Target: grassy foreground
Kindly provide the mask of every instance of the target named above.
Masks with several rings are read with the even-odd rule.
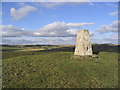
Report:
[[[77,58],[71,58],[71,57],[73,54],[73,52],[42,52],[42,54],[36,55],[29,55],[16,57],[12,58],[8,58],[4,59],[2,63],[3,65],[2,70],[3,68],[2,77],[2,82],[3,88],[50,88],[72,88],[70,87],[79,88],[117,88],[118,86],[118,53],[106,52],[101,52],[97,55],[101,58],[92,59],[92,58],[83,59]]]

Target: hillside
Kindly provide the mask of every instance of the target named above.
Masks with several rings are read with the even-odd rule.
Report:
[[[90,58],[92,57],[84,58],[72,58],[74,46],[48,46],[44,45],[46,46],[36,47],[24,47],[20,48],[16,47],[3,47],[3,54],[2,71],[3,69],[2,76],[3,74],[2,80],[3,88],[117,88],[118,86],[118,55],[116,47],[115,47],[110,50],[105,49],[110,47],[103,48],[103,49],[108,51],[101,51],[97,54],[99,58]],[[28,51],[31,49],[41,49],[39,48],[44,48],[44,50],[32,51]],[[20,51],[22,50],[27,50],[25,51]]]

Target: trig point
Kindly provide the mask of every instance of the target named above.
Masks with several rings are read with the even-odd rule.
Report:
[[[76,43],[74,55],[87,56],[92,56],[92,51],[91,42],[90,38],[89,31],[84,29],[85,30],[78,30],[77,35],[77,42]]]

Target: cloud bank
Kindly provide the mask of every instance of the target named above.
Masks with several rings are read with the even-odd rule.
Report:
[[[30,44],[43,44],[43,45],[47,44],[51,45],[50,44],[52,45],[57,44],[75,44],[76,42],[76,38],[74,37],[62,38],[64,37],[56,37],[52,38],[32,38],[28,39],[24,38],[16,38],[12,39],[8,38],[3,38],[2,43],[3,44],[15,45],[19,45]]]
[[[94,25],[94,23],[71,23],[59,22],[55,22],[50,24],[49,24],[40,29],[38,29],[38,30],[34,32],[34,36],[38,36],[53,37],[65,37],[76,36],[77,32],[77,30],[73,29],[70,28],[78,28],[78,29],[83,27],[86,26],[90,25]],[[90,34],[93,35],[93,34],[94,33]]]
[[[26,30],[25,32],[24,28],[19,28],[15,27],[12,25],[3,25],[1,26],[2,28],[2,37],[20,37],[25,34]]]
[[[120,21],[115,21],[110,24],[108,25],[102,25],[100,28],[96,29],[96,31],[102,34],[105,33],[113,32],[117,33],[118,31],[118,24],[120,24]]]
[[[117,16],[118,14],[118,12],[116,11],[114,12],[109,13],[109,15],[113,16]]]
[[[13,39],[9,38],[3,38],[2,40],[2,44],[17,45],[33,44],[39,44],[43,45],[41,44],[46,45],[44,44],[48,45],[46,44],[50,45],[51,43],[51,45],[60,44],[70,44],[75,45],[76,43],[76,37],[56,37],[52,38],[54,37],[42,38],[40,37],[36,38],[32,37],[34,38],[22,38],[18,37],[20,38],[11,38]],[[113,34],[109,36],[105,36],[101,38],[95,37],[91,37],[91,42],[94,43],[109,43],[118,44],[118,35],[117,34]]]
[[[92,25],[94,25],[94,23],[71,23],[59,22],[56,22],[49,24],[45,26],[44,27],[37,30],[30,31],[28,30],[24,30],[24,28],[19,28],[15,27],[12,25],[3,25],[2,28],[2,36],[5,37],[19,37],[23,36],[36,37],[69,37],[76,36],[77,34],[77,30],[73,29],[70,28],[72,27],[77,28],[79,29],[85,26]],[[90,35],[92,36],[95,34],[92,32],[90,32]]]

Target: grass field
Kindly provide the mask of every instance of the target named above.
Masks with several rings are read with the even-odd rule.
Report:
[[[36,47],[31,46],[27,47],[23,46],[15,47],[17,46],[9,47],[4,47],[3,45],[3,52],[2,71],[3,69],[2,76],[2,87],[5,88],[118,88],[118,55],[117,50],[119,49],[115,46],[109,46],[105,48],[105,45],[99,46],[101,45],[97,45],[93,46],[93,52],[98,54],[98,58],[90,58],[92,57],[84,58],[71,58],[73,54],[74,49],[74,45],[68,46],[70,45],[63,46],[65,45],[54,45],[56,46],[50,45],[52,46],[34,46]],[[40,48],[44,48],[44,50],[40,50]],[[38,49],[34,51],[33,49]],[[30,48],[31,49],[33,50],[31,52]]]

